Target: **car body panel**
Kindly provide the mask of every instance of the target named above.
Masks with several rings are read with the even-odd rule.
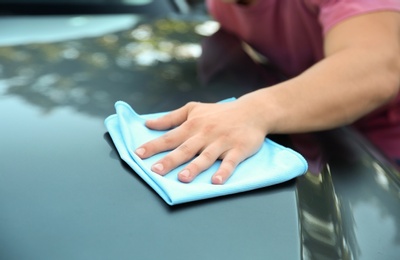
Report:
[[[398,171],[372,146],[356,132],[348,127],[325,132],[290,136],[270,136],[276,141],[291,147],[304,155],[310,166],[306,175],[285,183],[239,194],[170,207],[120,159],[103,123],[107,116],[114,113],[114,103],[119,100],[127,102],[141,114],[172,110],[190,101],[214,102],[233,96],[237,97],[249,91],[281,80],[282,76],[269,66],[257,64],[245,53],[239,40],[220,30],[211,36],[205,28],[217,28],[208,17],[173,16],[153,17],[134,15],[130,26],[83,37],[3,44],[0,48],[0,119],[2,126],[1,143],[0,200],[0,258],[5,259],[264,259],[376,259],[392,259],[400,254],[400,200]],[[50,24],[55,17],[40,17]],[[1,18],[0,23],[10,22],[9,18]]]

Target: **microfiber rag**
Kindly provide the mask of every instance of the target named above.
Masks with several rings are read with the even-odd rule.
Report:
[[[148,119],[158,118],[167,112],[144,115],[139,115],[126,103],[122,101],[115,102],[116,114],[108,116],[105,120],[105,125],[116,147],[121,158],[149,185],[161,196],[167,204],[173,205],[220,196],[242,192],[264,187],[284,182],[303,174],[307,171],[307,164],[304,158],[298,153],[290,149],[280,145],[267,138],[258,152],[239,164],[232,175],[224,185],[216,185],[211,183],[211,178],[220,165],[220,161],[216,161],[210,168],[203,172],[190,183],[183,183],[178,180],[177,175],[184,168],[187,163],[178,167],[170,172],[165,176],[161,176],[151,171],[151,166],[169,152],[163,152],[146,159],[142,159],[133,152],[141,145],[164,134],[166,131],[151,130],[145,126],[145,121]],[[221,102],[228,102],[234,100],[233,98]]]

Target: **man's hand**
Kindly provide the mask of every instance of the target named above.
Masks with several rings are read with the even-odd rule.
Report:
[[[264,141],[266,134],[264,127],[249,103],[237,101],[232,102],[211,104],[192,102],[158,119],[146,121],[146,127],[157,130],[172,129],[162,136],[144,144],[136,150],[137,155],[144,159],[158,153],[171,150],[166,156],[152,166],[152,171],[162,175],[194,158],[178,175],[179,180],[183,182],[191,182],[198,174],[212,166],[216,160],[221,159],[221,165],[210,181],[215,184],[223,184],[231,175],[238,164],[258,151]]]

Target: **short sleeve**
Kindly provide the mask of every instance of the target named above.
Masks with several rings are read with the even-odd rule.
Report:
[[[377,11],[400,11],[400,0],[314,0],[319,6],[319,20],[323,29],[323,33],[325,34],[334,26],[340,22],[346,19],[354,16]]]

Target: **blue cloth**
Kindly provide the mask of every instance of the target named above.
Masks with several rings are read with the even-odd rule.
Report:
[[[143,160],[138,157],[134,152],[138,147],[146,142],[162,135],[165,131],[150,130],[145,125],[146,119],[155,118],[159,117],[167,113],[160,113],[145,115],[139,115],[125,102],[119,101],[115,103],[116,114],[108,116],[105,120],[105,124],[121,158],[170,205],[183,203],[247,191],[284,182],[294,178],[305,173],[307,169],[307,164],[304,158],[296,152],[288,148],[282,146],[266,138],[260,150],[255,154],[246,160],[239,164],[234,173],[224,185],[215,185],[211,183],[211,175],[219,168],[220,161],[215,162],[213,166],[201,174],[190,183],[182,183],[177,179],[177,175],[186,165],[182,165],[164,176],[161,176],[151,171],[151,166],[168,153],[164,152]]]

